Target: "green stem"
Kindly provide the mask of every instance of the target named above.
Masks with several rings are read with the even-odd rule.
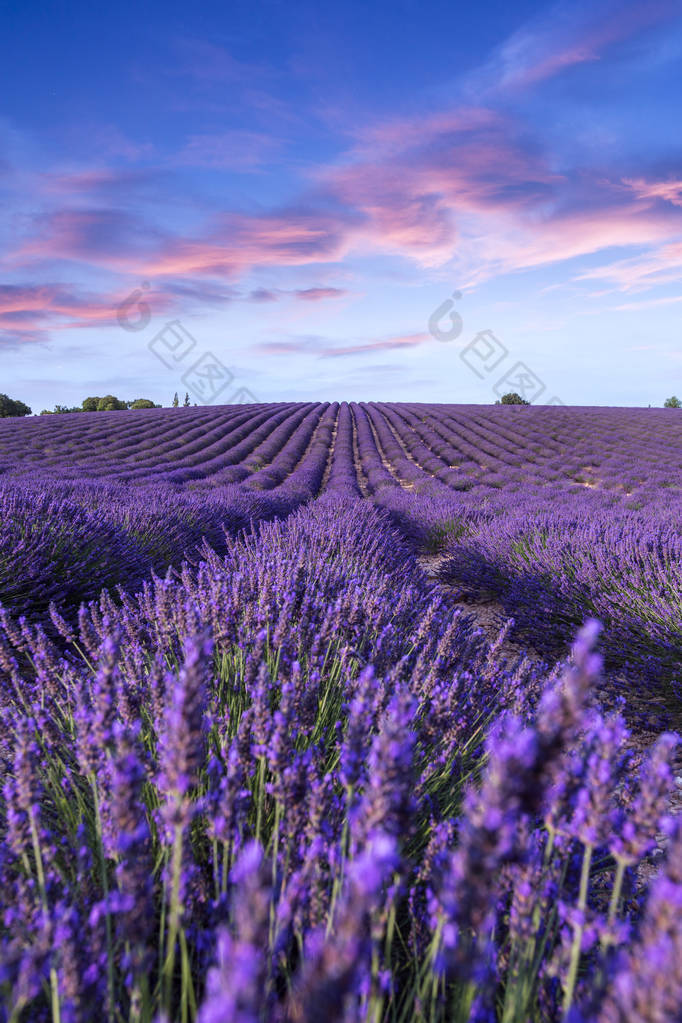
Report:
[[[180,942],[182,962],[182,1023],[188,1023],[188,1020],[195,1019],[197,1012],[197,1005],[192,976],[191,966],[186,937],[184,929],[180,929]]]
[[[176,824],[172,851],[171,874],[171,886],[168,933],[165,962],[163,968],[163,976],[165,992],[164,1002],[167,1013],[171,1015],[172,989],[176,949],[181,911],[179,894],[180,890],[183,838],[182,825]]]
[[[260,756],[259,760],[257,786],[257,813],[255,833],[255,837],[256,841],[260,841],[260,835],[262,823],[264,795],[265,775],[265,758]]]
[[[618,858],[614,884],[609,905],[608,920],[609,926],[613,923],[615,919],[620,899],[626,866],[626,862]]]
[[[33,810],[28,812],[32,840],[42,907],[46,918],[48,915],[48,906],[44,870],[40,843]],[[53,1023],[60,1023],[60,1004],[57,971],[52,965],[50,971],[51,1011]]]
[[[334,880],[333,884],[327,921],[326,936],[328,937],[331,932],[333,926],[334,912],[336,907],[336,903],[342,887],[343,882],[345,861],[348,855],[349,837],[349,814],[354,790],[354,786],[348,785],[346,791],[346,812],[344,816],[344,820],[340,846],[341,850],[341,857],[339,871]]]
[[[277,873],[277,863],[279,847],[279,831],[282,809],[278,799],[275,805],[275,812],[273,836],[272,870],[271,874],[272,886],[273,893],[276,889]],[[269,926],[269,948],[273,950],[275,941],[275,932],[276,914],[274,900],[273,898],[270,903]]]
[[[95,812],[96,834],[97,835],[101,882],[105,899],[108,903],[109,888],[106,863],[104,853],[101,814],[98,789],[96,779],[93,773],[91,780]],[[108,999],[107,1012],[109,1020],[113,1022],[114,1014],[114,978],[113,941],[110,914],[108,904],[105,916],[105,927],[107,951],[107,989]]]
[[[566,986],[564,991],[563,1008],[564,1017],[566,1017],[571,1007],[573,1000],[581,954],[581,949],[584,927],[582,923],[574,926],[574,934]],[[580,882],[578,906],[579,911],[584,914],[587,904],[587,898],[589,883],[589,878],[593,848],[589,843],[584,850]]]

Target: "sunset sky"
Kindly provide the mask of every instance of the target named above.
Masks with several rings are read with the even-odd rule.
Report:
[[[0,349],[3,369],[0,390],[40,408],[77,404],[89,393],[152,398],[164,404],[184,389],[185,363],[163,364],[149,344],[173,320],[196,342],[190,359],[208,353],[230,370],[234,383],[261,401],[361,399],[490,403],[502,370],[521,362],[544,384],[540,402],[557,398],[568,404],[659,405],[682,385],[682,2],[538,3],[286,2],[96,4],[0,3]],[[494,372],[476,373],[462,353],[483,330],[490,330],[508,353]],[[433,313],[447,301],[462,320],[461,334],[443,342],[432,335]]]

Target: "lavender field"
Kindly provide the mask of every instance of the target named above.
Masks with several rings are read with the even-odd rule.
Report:
[[[0,695],[2,706],[0,1021],[171,1023],[525,1021],[672,1021],[682,1019],[682,820],[676,815],[682,643],[682,414],[679,410],[351,403],[344,402],[157,409],[0,420]]]

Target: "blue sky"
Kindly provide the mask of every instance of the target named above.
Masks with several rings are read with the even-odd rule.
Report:
[[[229,370],[232,382],[219,401],[241,386],[260,400],[367,399],[489,403],[500,377],[521,367],[537,380],[538,402],[559,399],[569,404],[660,405],[671,392],[682,393],[682,139],[682,2],[458,5],[411,2],[329,5],[284,2],[114,5],[30,2],[0,5],[0,347],[4,390],[38,409],[107,392],[168,402],[194,359],[209,355]],[[156,358],[152,342],[173,321],[194,341],[185,362]],[[449,341],[437,340],[428,323],[448,299],[462,326]],[[472,361],[472,342],[484,330],[492,331],[502,360]],[[147,304],[139,316],[120,321],[116,311],[131,293]]]

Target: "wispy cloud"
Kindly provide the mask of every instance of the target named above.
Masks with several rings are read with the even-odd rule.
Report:
[[[306,301],[311,302],[324,301],[322,300],[341,298],[348,294],[347,290],[334,287],[311,287],[303,289],[296,289],[293,293],[297,298]]]
[[[619,259],[589,269],[576,274],[575,280],[600,280],[609,282],[615,290],[624,292],[645,290],[652,287],[679,281],[682,273],[682,240],[652,247],[646,253]],[[682,225],[677,224],[677,228],[682,232]],[[673,225],[668,224],[668,234]],[[667,233],[662,228],[661,237]]]
[[[682,206],[682,179],[653,181],[648,181],[644,178],[632,179],[625,178],[624,183],[633,190],[634,194],[639,198],[650,199],[659,199],[677,206]]]
[[[598,0],[582,7],[564,2],[555,3],[516,31],[500,45],[485,64],[471,75],[468,82],[469,91],[473,94],[491,93],[502,94],[506,91],[528,89],[579,65],[599,61],[615,46],[679,16],[680,8],[676,0],[659,0],[645,5],[636,0],[624,3],[620,0]]]
[[[128,295],[120,292],[107,295],[80,294],[77,289],[59,284],[53,284],[0,285],[0,332],[5,345],[48,340],[52,331],[76,328],[113,325],[116,321],[116,309]],[[168,292],[149,290],[144,297],[161,313],[177,307],[177,300]]]
[[[497,276],[597,256],[601,265],[570,266],[570,282],[602,281],[606,293],[640,291],[678,280],[682,267],[682,184],[677,166],[667,175],[646,165],[646,156],[611,169],[598,158],[577,167],[558,154],[528,107],[510,101],[571,70],[603,61],[626,40],[635,45],[647,31],[664,26],[679,13],[679,2],[656,0],[650,5],[602,0],[590,5],[555,4],[516,30],[472,71],[455,80],[451,98],[438,109],[414,102],[409,115],[370,116],[311,157],[292,151],[291,103],[282,99],[282,73],[263,60],[240,60],[222,41],[174,40],[173,58],[159,75],[192,102],[204,102],[206,117],[178,135],[176,147],[161,158],[160,142],[136,141],[112,125],[99,126],[107,144],[97,164],[60,162],[44,170],[31,155],[31,189],[12,180],[26,152],[10,131],[0,160],[14,197],[31,195],[30,211],[22,204],[10,225],[3,224],[1,265],[7,279],[32,280],[33,297],[25,293],[21,308],[0,310],[5,328],[37,339],[62,326],[109,322],[114,297],[147,280],[166,308],[192,310],[203,304],[218,308],[234,303],[290,303],[282,315],[313,317],[352,292],[336,282],[353,279],[354,267],[369,257],[387,277],[397,258],[415,282],[455,274],[460,286],[474,287]],[[211,171],[269,171],[278,159],[290,159],[288,181],[254,200],[229,187],[206,196],[190,212],[178,203],[178,180],[186,175],[198,183],[222,178]],[[307,351],[331,357],[385,349],[407,350],[428,340],[425,335],[409,333],[338,344],[308,343]],[[210,104],[220,92],[247,105],[227,126],[217,128]],[[36,281],[88,280],[89,295],[67,287]]]
[[[433,340],[428,333],[413,333],[368,341],[346,346],[330,346],[320,352],[322,357],[330,357],[347,356],[387,350],[402,350],[417,347]]]
[[[343,344],[326,337],[317,335],[292,335],[258,342],[253,346],[255,350],[267,354],[284,354],[313,355],[319,358],[331,358],[364,354],[392,350],[403,350],[418,347],[433,340],[428,333],[416,332],[416,333],[396,335],[373,339],[359,338],[348,344]]]
[[[77,201],[88,200],[101,201],[106,198],[116,197],[119,201],[123,198],[128,201],[139,196],[158,190],[168,178],[167,172],[154,168],[123,168],[111,166],[102,166],[68,170],[54,170],[40,174],[39,179],[43,194],[72,197]]]
[[[675,304],[682,302],[682,295],[678,295],[638,301],[617,305],[612,308],[618,311],[631,311]]]

